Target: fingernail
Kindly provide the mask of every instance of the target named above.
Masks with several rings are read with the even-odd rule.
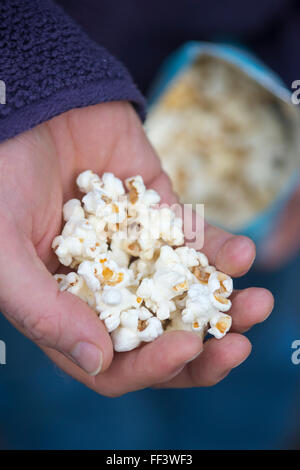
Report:
[[[74,348],[71,353],[71,358],[86,372],[92,376],[96,375],[101,371],[103,359],[102,352],[96,345],[90,343],[84,342],[78,342]]]

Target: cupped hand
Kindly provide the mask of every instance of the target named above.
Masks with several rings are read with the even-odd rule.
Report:
[[[203,344],[199,337],[190,332],[170,332],[134,351],[113,354],[112,343],[103,323],[89,307],[78,298],[67,292],[61,292],[52,276],[59,268],[59,263],[51,248],[52,239],[60,233],[62,225],[62,204],[68,199],[79,196],[75,184],[76,175],[88,168],[99,174],[109,170],[122,179],[141,173],[147,185],[155,189],[170,203],[176,201],[169,179],[162,170],[158,158],[146,137],[139,119],[130,104],[121,101],[72,110],[49,121],[0,145],[0,310],[15,327],[38,344],[59,367],[99,393],[109,396],[115,396],[149,386],[172,387],[205,386],[215,384],[247,357],[251,349],[250,343],[241,333],[265,319],[272,310],[273,296],[265,289],[251,288],[234,293],[232,311],[233,323],[232,332],[221,340],[210,339]],[[255,247],[250,240],[242,236],[235,236],[205,224],[205,242],[203,250],[216,267],[232,276],[239,276],[247,272],[255,258]]]

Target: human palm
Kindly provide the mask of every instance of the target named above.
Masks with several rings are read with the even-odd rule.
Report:
[[[169,179],[163,172],[154,151],[146,138],[139,120],[131,105],[125,102],[115,102],[70,111],[0,145],[0,242],[0,309],[13,325],[34,341],[65,371],[101,394],[114,396],[149,386],[176,387],[207,386],[215,384],[249,355],[251,347],[249,341],[240,333],[266,318],[272,309],[273,303],[272,295],[264,289],[252,288],[234,293],[232,311],[233,323],[232,332],[220,341],[213,338],[203,344],[199,337],[189,332],[170,332],[134,351],[113,354],[112,342],[103,324],[89,307],[78,298],[67,292],[59,292],[56,282],[51,275],[59,270],[59,263],[51,248],[52,239],[61,231],[62,204],[68,199],[79,196],[75,183],[76,176],[87,168],[100,174],[109,170],[121,178],[141,174],[146,184],[157,190],[165,201],[171,203],[176,201]],[[255,254],[254,244],[246,237],[236,237],[206,224],[204,251],[218,268],[234,276],[244,274],[251,267]]]

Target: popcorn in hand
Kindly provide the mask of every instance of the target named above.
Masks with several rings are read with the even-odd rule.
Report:
[[[232,279],[209,264],[206,255],[184,245],[184,237],[181,218],[176,217],[169,207],[159,207],[160,197],[156,191],[146,188],[141,176],[129,177],[125,182],[125,189],[122,182],[111,173],[104,173],[101,178],[89,169],[80,174],[76,181],[81,192],[85,193],[82,200],[72,199],[63,206],[64,227],[61,234],[54,239],[52,246],[61,264],[77,270],[66,275],[55,275],[61,291],[67,291],[77,296],[95,310],[111,335],[115,350],[120,352],[138,348],[142,342],[151,342],[166,331],[177,330],[193,331],[202,337],[208,332],[219,339],[227,333],[231,325],[231,318],[227,313],[232,305],[229,299],[233,288]]]

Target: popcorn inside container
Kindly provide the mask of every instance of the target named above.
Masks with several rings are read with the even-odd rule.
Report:
[[[61,235],[54,238],[52,246],[61,264],[70,269],[69,274],[55,274],[60,290],[72,293],[88,304],[104,323],[111,336],[115,350],[120,352],[134,349],[145,343],[153,341],[165,332],[173,330],[185,330],[194,332],[203,338],[207,332],[220,340],[231,328],[230,298],[233,288],[232,278],[209,265],[206,255],[185,245],[181,218],[177,217],[171,208],[159,206],[160,197],[156,191],[146,188],[141,176],[129,177],[124,183],[111,173],[105,173],[100,177],[88,169],[77,177],[77,186],[83,194],[82,200],[72,199],[63,206],[64,226]]]
[[[151,142],[161,158],[163,167],[171,178],[174,188],[184,203],[205,203],[205,217],[213,223],[219,225],[232,232],[242,232],[258,241],[256,232],[247,232],[247,228],[264,212],[290,183],[296,170],[298,170],[299,141],[298,137],[299,117],[290,101],[290,95],[285,102],[273,93],[270,84],[272,80],[270,76],[264,77],[266,87],[246,73],[245,59],[242,67],[217,56],[217,52],[226,48],[215,46],[213,55],[205,52],[211,46],[203,46],[199,43],[202,53],[196,54],[194,61],[180,68],[169,81],[150,108],[145,128]],[[195,47],[192,42],[190,48],[182,51],[182,56],[193,53]]]

